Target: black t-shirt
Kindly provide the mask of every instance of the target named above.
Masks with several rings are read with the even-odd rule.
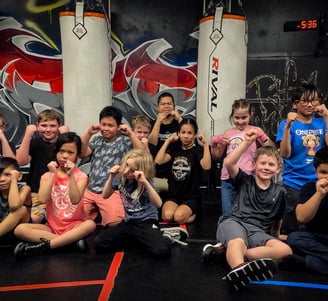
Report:
[[[253,175],[248,175],[240,169],[236,177],[236,178],[232,180],[232,185],[236,188],[237,194],[230,215],[233,219],[242,221],[251,224],[260,228],[267,233],[271,232],[272,222],[281,220],[285,209],[286,195],[285,188],[280,184],[272,182],[268,188],[264,190],[259,187],[258,186]]]
[[[40,137],[32,138],[30,143],[29,154],[31,157],[30,165],[30,169],[27,180],[27,184],[31,187],[31,192],[38,192],[39,189],[40,179],[43,174],[48,171],[47,164],[51,161],[56,161],[55,152],[55,143],[50,143],[45,141]]]
[[[156,146],[151,144],[149,144],[149,148],[152,155],[155,159],[155,157],[159,150],[162,146],[167,138],[171,136],[173,133],[177,133],[178,132],[179,124],[177,120],[173,119],[173,121],[169,124],[161,124],[159,133],[158,138],[158,142]],[[161,165],[156,165],[156,177],[163,178],[168,178],[170,170],[170,163],[166,163]],[[174,144],[175,146],[175,143],[170,144],[170,145],[168,149],[171,149]]]
[[[326,195],[322,200],[316,213],[312,220],[305,224],[304,225],[305,229],[310,232],[314,232],[324,234],[328,234],[328,196]],[[304,203],[308,200],[315,194],[316,190],[316,182],[314,181],[306,184],[302,187],[300,192],[299,199],[299,204],[303,204]]]
[[[202,169],[200,162],[203,156],[203,149],[200,145],[196,145],[191,148],[187,150],[183,150],[181,146],[177,146],[169,150],[168,153],[171,157],[170,166],[170,173],[168,179],[168,198],[172,198],[180,201],[183,200],[194,200],[200,198],[199,184],[200,186],[200,176]]]

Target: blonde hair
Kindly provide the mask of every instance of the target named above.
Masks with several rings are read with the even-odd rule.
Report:
[[[38,115],[38,123],[48,121],[56,120],[60,126],[60,117],[59,113],[54,110],[50,109],[48,109],[41,111]]]
[[[137,127],[145,127],[149,129],[150,130],[152,126],[151,125],[150,119],[147,116],[143,115],[137,115],[132,117],[132,129],[135,129]]]
[[[267,146],[258,147],[255,153],[254,160],[255,163],[257,161],[260,155],[266,155],[270,157],[274,157],[276,160],[278,165],[281,166],[283,165],[283,161],[281,156],[279,153],[279,152],[276,147],[267,145]]]
[[[155,175],[155,169],[152,155],[148,152],[142,149],[131,149],[123,158],[121,164],[121,170],[124,170],[124,168],[128,159],[133,159],[135,163],[136,168],[138,171],[142,171],[144,174],[146,179],[149,180],[153,179]]]

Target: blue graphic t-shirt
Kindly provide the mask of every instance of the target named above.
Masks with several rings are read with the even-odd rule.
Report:
[[[290,130],[291,156],[288,158],[284,158],[284,164],[282,176],[284,184],[297,190],[300,190],[303,185],[308,182],[316,179],[315,169],[313,165],[313,159],[316,151],[324,146],[324,140],[326,132],[326,123],[324,119],[313,117],[311,123],[306,124],[296,120],[292,124]],[[282,140],[284,128],[286,124],[286,120],[283,120],[279,126],[276,141],[279,142]]]
[[[125,209],[126,215],[124,219],[126,222],[131,221],[142,221],[151,219],[158,220],[158,212],[155,206],[151,203],[149,199],[148,192],[144,189],[138,188],[138,182],[136,181],[131,182],[125,181],[121,181],[118,187],[120,192],[120,195]]]
[[[107,142],[102,136],[95,136],[89,143],[90,148],[93,150],[90,167],[88,189],[95,193],[101,193],[109,174],[111,167],[115,165],[119,165],[123,156],[130,150],[132,149],[132,143],[129,137],[122,135],[117,137],[114,141]]]

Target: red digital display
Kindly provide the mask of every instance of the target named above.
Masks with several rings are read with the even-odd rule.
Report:
[[[318,28],[318,20],[316,19],[305,19],[307,20],[292,21],[288,21],[284,23],[284,32],[293,31],[302,31],[317,30]]]

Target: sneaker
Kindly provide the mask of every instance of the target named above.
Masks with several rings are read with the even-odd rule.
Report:
[[[259,259],[245,263],[229,272],[226,276],[221,279],[226,280],[230,285],[230,286],[236,290],[238,290],[245,287],[249,282],[254,281],[263,281],[272,278],[277,271],[278,267],[276,262],[268,257],[263,259]]]
[[[36,255],[41,255],[45,253],[50,250],[50,241],[43,238],[40,238],[41,242],[36,244],[34,243],[27,243],[21,242],[15,247],[14,252],[14,256],[18,259]]]
[[[219,242],[215,244],[206,244],[203,248],[201,256],[201,259],[202,263],[207,265],[216,264],[220,262],[221,260],[225,258],[225,246],[220,242]]]
[[[173,243],[171,244],[176,243],[183,245],[187,245],[187,243],[185,241],[189,236],[188,232],[184,229],[180,227],[166,227],[168,228],[163,228],[159,229],[162,231],[163,236],[167,237]]]

